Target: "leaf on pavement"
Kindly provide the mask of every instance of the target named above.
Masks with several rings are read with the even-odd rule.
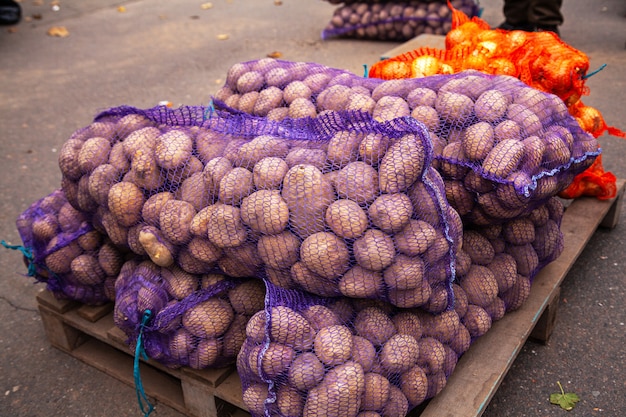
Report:
[[[65,37],[69,36],[69,32],[66,27],[62,26],[54,26],[50,28],[49,28],[47,32],[48,36],[59,37]]]
[[[554,393],[550,395],[550,401],[552,404],[559,405],[563,409],[569,411],[573,409],[576,403],[580,401],[580,399],[578,395],[574,393],[565,393],[561,384],[558,380],[557,383],[561,391],[560,393]]]

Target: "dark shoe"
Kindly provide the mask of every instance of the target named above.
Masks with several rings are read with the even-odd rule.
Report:
[[[537,31],[541,32],[546,31],[552,32],[556,34],[556,35],[560,37],[560,33],[557,25],[537,25]]]
[[[501,29],[509,31],[516,30],[520,30],[529,32],[533,32],[535,31],[535,27],[533,24],[526,22],[520,24],[514,25],[505,21],[497,27]]]
[[[17,23],[21,20],[21,6],[17,2],[9,0],[0,0],[0,25],[13,25]]]

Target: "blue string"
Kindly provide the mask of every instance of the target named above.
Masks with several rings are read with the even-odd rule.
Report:
[[[204,113],[203,117],[203,121],[206,121],[208,117],[209,120],[210,119],[215,111],[213,100],[211,100]]]
[[[23,246],[17,245],[10,245],[3,240],[0,242],[5,248],[15,250],[19,250],[29,262],[28,263],[28,276],[34,276],[36,273],[36,267],[33,261],[34,257],[31,249]]]
[[[594,75],[604,69],[607,65],[606,63],[602,65],[596,70],[583,76],[582,75],[582,79],[586,79]]]
[[[364,78],[369,78],[368,68],[367,64],[363,64],[364,70]]]
[[[147,309],[144,313],[140,327],[136,345],[134,361],[134,368],[133,372],[138,401],[141,412],[144,413],[144,417],[148,417],[154,409],[154,406],[149,402],[142,383],[140,375],[139,364],[140,357],[147,360],[148,358],[144,349],[143,348],[142,337],[144,328],[151,316],[151,310]],[[147,410],[143,407],[146,402]]]

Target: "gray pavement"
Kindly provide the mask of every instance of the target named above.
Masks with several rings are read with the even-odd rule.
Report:
[[[12,30],[0,27],[0,238],[13,243],[20,243],[14,220],[31,203],[59,187],[58,150],[73,131],[88,124],[101,109],[124,104],[145,108],[167,99],[176,106],[204,104],[223,83],[227,69],[234,63],[261,58],[277,50],[287,60],[316,62],[362,74],[364,64],[371,65],[384,52],[398,45],[393,43],[340,40],[321,41],[320,34],[336,7],[320,0],[282,0],[282,6],[271,0],[214,0],[210,9],[202,9],[202,1],[113,0],[51,1],[22,0],[24,20]],[[624,220],[612,231],[598,230],[564,282],[556,330],[546,346],[528,341],[484,415],[489,416],[621,416],[626,408],[625,348],[626,332],[624,253],[626,226]],[[56,416],[140,416],[134,390],[51,347],[46,339],[34,297],[44,287],[23,276],[25,270],[18,252],[0,250],[0,416],[31,417]],[[622,0],[569,0],[564,2],[565,24],[561,27],[562,39],[589,55],[592,70],[606,63],[608,67],[588,80],[591,93],[583,102],[599,109],[609,124],[625,129],[626,3]],[[605,168],[621,178],[626,177],[626,140],[604,135],[601,139]],[[581,402],[569,414],[548,402],[549,394],[558,390],[556,380],[581,397]],[[483,16],[492,26],[502,22],[501,1],[482,0]],[[69,32],[68,38],[51,37],[46,34],[51,26],[65,26]],[[158,404],[156,416],[175,417],[181,414]]]

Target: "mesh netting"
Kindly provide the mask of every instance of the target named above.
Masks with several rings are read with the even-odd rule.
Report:
[[[234,363],[245,338],[245,329],[250,317],[264,308],[265,287],[262,281],[257,279],[236,279],[218,274],[193,275],[176,267],[162,268],[150,261],[137,259],[125,263],[115,285],[116,299],[114,311],[114,323],[128,335],[128,344],[134,351],[141,329],[143,346],[148,357],[172,368],[184,366],[198,369],[223,367]]]
[[[412,1],[353,1],[339,2],[344,4],[335,10],[331,19],[327,26],[322,32],[322,40],[334,37],[391,41],[404,41],[409,40],[421,34],[430,34],[443,35],[449,32],[452,26],[452,12],[445,0],[416,0]],[[463,11],[469,16],[477,16],[479,9],[476,0],[453,0],[452,3],[455,8]]]
[[[114,243],[163,267],[176,266],[193,275],[215,272],[235,277],[266,277],[276,284],[327,296],[343,295],[388,300],[403,308],[427,304],[433,294],[451,296],[450,284],[454,271],[454,251],[460,243],[462,228],[458,214],[448,206],[441,176],[431,168],[432,144],[424,126],[408,117],[378,122],[365,112],[330,112],[315,118],[290,119],[278,122],[242,113],[227,113],[218,107],[169,109],[163,107],[147,110],[116,108],[100,114],[91,125],[77,132],[62,149],[60,160],[64,188],[74,206],[93,217],[94,226],[108,235]]]
[[[408,411],[441,391],[455,368],[459,356],[469,348],[470,336],[455,310],[432,314],[419,309],[401,309],[380,301],[343,298],[322,298],[294,290],[284,290],[267,283],[267,300],[265,310],[254,315],[248,323],[245,341],[237,360],[237,367],[242,383],[244,402],[254,417],[269,415],[301,416],[305,415],[354,416],[362,412],[376,413],[388,416],[405,416]]]
[[[422,122],[429,130],[435,156],[434,166],[446,181],[446,193],[451,204],[464,219],[479,224],[496,223],[527,214],[567,187],[575,176],[589,167],[600,153],[597,140],[582,129],[558,96],[537,90],[510,76],[492,75],[470,70],[454,74],[446,74],[417,78],[386,80],[362,77],[313,64],[316,74],[315,80],[303,76],[302,66],[307,64],[266,59],[238,64],[232,68],[225,84],[215,96],[228,105],[242,111],[274,118],[318,115],[330,110],[356,109],[369,112],[377,120],[383,121],[401,116],[410,116]],[[290,76],[270,85],[268,75],[280,70],[288,72]],[[246,81],[253,78],[256,82],[252,85]]]
[[[106,236],[94,229],[84,214],[77,210],[69,204],[62,190],[57,190],[34,203],[17,218],[16,225],[24,246],[33,257],[26,260],[29,265],[29,273],[38,281],[46,283],[46,287],[58,298],[79,301],[86,304],[100,304],[114,300],[114,283],[123,261],[123,255]]]

